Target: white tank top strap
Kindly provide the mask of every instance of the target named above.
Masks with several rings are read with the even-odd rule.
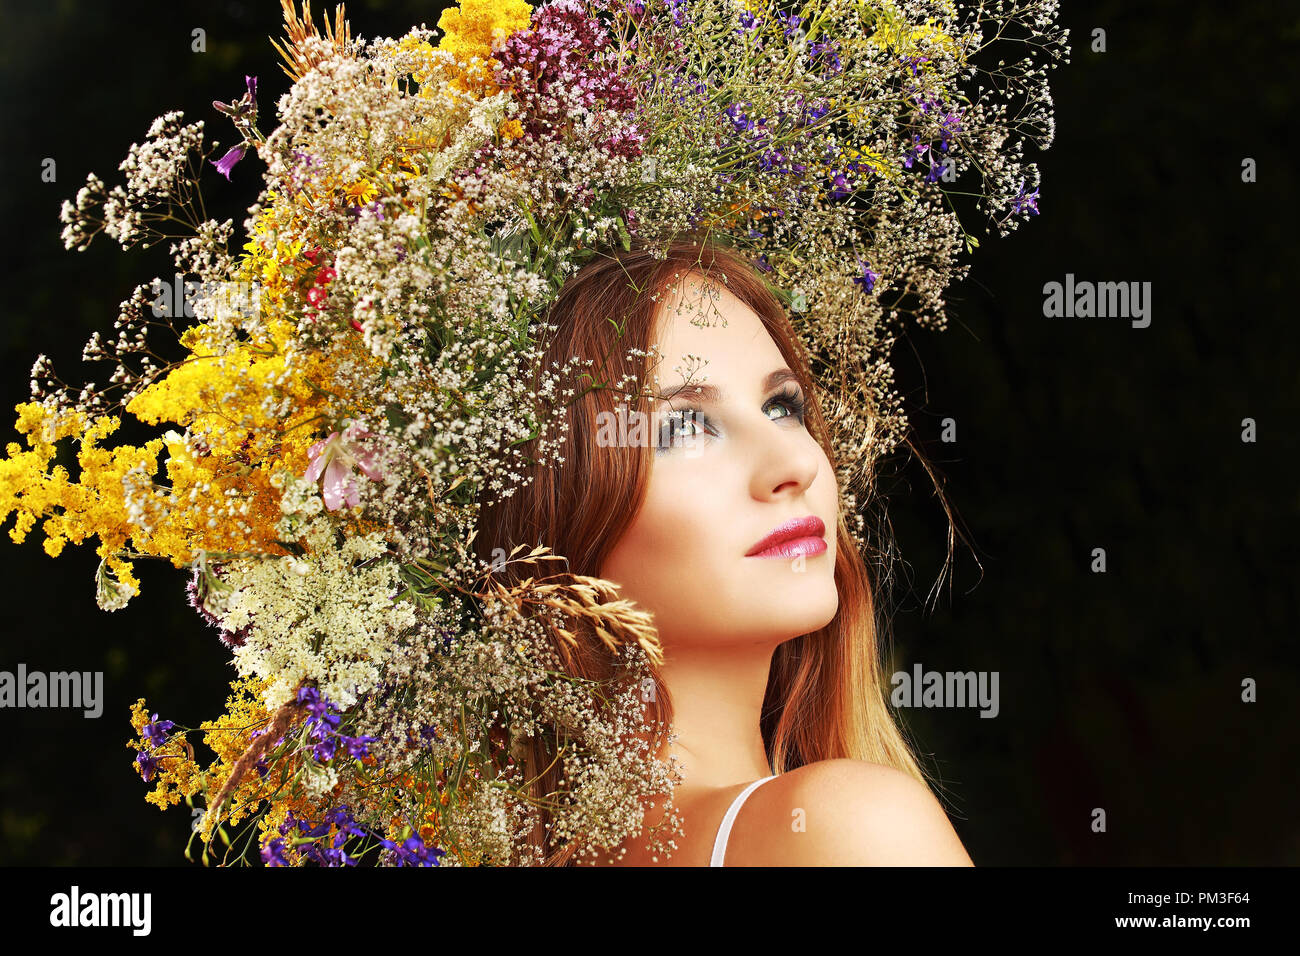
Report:
[[[730,832],[734,822],[743,804],[750,794],[758,787],[769,780],[774,779],[776,775],[772,775],[755,781],[748,785],[733,801],[723,818],[718,831],[713,848],[710,867],[724,867],[724,859]]]

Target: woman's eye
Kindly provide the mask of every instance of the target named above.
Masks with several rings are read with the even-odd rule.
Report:
[[[665,417],[661,423],[659,442],[660,447],[670,446],[679,438],[692,438],[703,433],[702,426],[702,419],[697,417],[696,413],[691,410],[673,413]]]
[[[787,418],[793,417],[802,422],[804,418],[805,406],[803,400],[797,392],[791,391],[780,394],[774,398],[771,407],[785,407],[790,414],[781,417]]]

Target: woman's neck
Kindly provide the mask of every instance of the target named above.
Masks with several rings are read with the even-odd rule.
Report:
[[[724,788],[771,775],[760,724],[774,646],[766,644],[724,645],[707,647],[677,645],[668,652],[660,674],[670,693],[673,710],[673,730],[678,734],[667,753],[678,756],[684,787],[693,790]]]

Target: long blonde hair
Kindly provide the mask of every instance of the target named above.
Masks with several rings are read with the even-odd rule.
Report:
[[[779,774],[813,762],[841,757],[881,763],[928,783],[886,701],[886,676],[870,571],[842,513],[836,519],[835,579],[839,594],[838,612],[827,626],[782,643],[774,653],[761,717],[761,732],[773,770]],[[834,467],[836,462],[805,355],[785,309],[760,272],[737,252],[715,242],[678,239],[660,259],[643,245],[602,254],[566,280],[547,316],[558,327],[545,347],[543,369],[577,356],[598,361],[591,373],[595,384],[642,380],[649,370],[645,356],[654,340],[659,295],[689,271],[715,279],[758,315],[801,384],[807,399],[806,424]],[[569,429],[560,452],[564,463],[533,467],[531,484],[515,495],[482,505],[475,547],[486,561],[493,548],[542,543],[568,559],[568,573],[597,577],[604,560],[631,524],[644,500],[653,451],[651,447],[597,447],[597,415],[616,411],[621,393],[599,386],[583,394],[567,411]],[[617,676],[614,655],[591,635],[582,635],[579,649],[566,651],[566,665],[575,677],[602,680]],[[649,704],[653,752],[663,756],[674,709],[666,687],[656,674],[656,687]],[[562,774],[546,740],[536,740],[522,762],[536,775],[536,795],[550,793]],[[567,865],[579,847],[549,845],[544,814],[533,834],[548,865]]]

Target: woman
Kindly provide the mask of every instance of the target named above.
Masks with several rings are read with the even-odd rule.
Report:
[[[548,862],[638,865],[971,865],[969,859],[900,733],[885,702],[869,574],[844,521],[825,427],[805,362],[783,307],[750,264],[723,246],[678,241],[661,260],[642,247],[596,259],[567,280],[549,313],[556,330],[546,349],[546,366],[576,356],[594,360],[587,390],[572,400],[561,465],[535,469],[527,489],[483,507],[477,544],[485,558],[494,547],[544,543],[568,559],[568,572],[606,578],[653,615],[666,658],[646,699],[659,759],[676,759],[682,778],[671,797],[684,833],[667,858],[650,853],[641,834],[616,848],[578,859],[579,846],[546,847]],[[569,663],[575,675],[603,680],[614,673],[614,661],[593,639]],[[525,762],[540,774],[538,793],[554,791],[560,771],[539,743]],[[646,806],[646,827],[663,823],[666,800]],[[646,415],[648,441],[632,440],[637,413]],[[625,404],[628,381],[642,385]],[[545,846],[544,824],[535,835]]]

